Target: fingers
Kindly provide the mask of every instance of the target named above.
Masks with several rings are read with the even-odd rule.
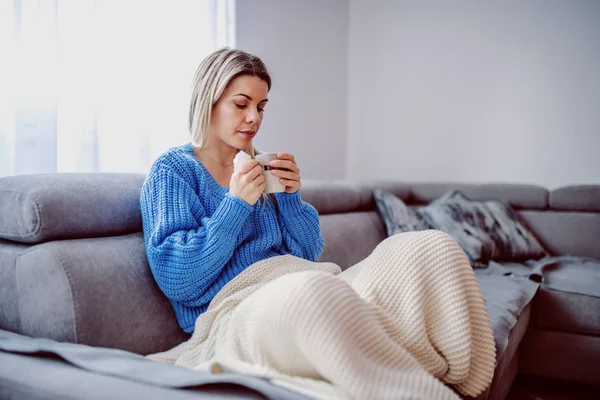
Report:
[[[234,172],[234,176],[236,174],[249,182],[255,179],[258,175],[262,173],[263,167],[255,160],[247,160],[242,166],[238,172]]]
[[[244,162],[239,171],[233,173],[230,182],[230,193],[243,200],[250,205],[254,205],[264,190],[266,184],[263,172],[263,167],[257,160],[249,160]]]
[[[257,179],[257,178],[262,177],[263,168],[261,164],[257,164],[248,172],[246,174],[248,181],[250,182]]]
[[[252,160],[248,160],[243,163],[239,171],[239,175],[243,175],[249,172],[259,164],[257,160],[251,159]]]
[[[269,166],[276,168],[285,169],[293,172],[298,174],[299,173],[299,169],[296,164],[295,161],[284,159],[279,159],[277,160],[273,160],[269,162]]]
[[[284,179],[280,179],[281,183],[285,185],[286,187],[285,191],[288,193],[292,193],[296,191],[301,188],[301,184],[299,181],[293,180]]]
[[[296,173],[290,171],[278,170],[273,170],[269,171],[274,175],[279,177],[283,179],[298,181],[300,180],[300,175]]]
[[[279,152],[281,153],[277,153],[277,158],[280,159],[285,160],[289,160],[295,163],[295,158],[292,154],[284,152]]]
[[[281,178],[280,181],[285,185],[291,187],[300,187],[300,182],[297,180]]]
[[[293,193],[300,189],[301,185],[300,170],[296,163],[295,157],[289,153],[282,152],[277,154],[278,159],[270,161],[269,165],[274,168],[278,168],[270,171],[275,176],[279,177],[280,182],[286,186],[285,192],[289,193]]]
[[[277,154],[278,159],[270,161],[269,165],[274,168],[270,171],[264,171],[278,177],[281,183],[286,186],[285,192],[289,193],[293,193],[301,188],[301,183],[300,170],[297,165],[294,156],[289,153],[282,152]],[[239,179],[247,185],[251,183],[253,187],[262,191],[266,184],[263,172],[263,167],[255,160],[247,160],[242,166],[237,174]]]

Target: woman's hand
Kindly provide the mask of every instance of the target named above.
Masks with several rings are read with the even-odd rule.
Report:
[[[277,153],[278,159],[270,161],[269,165],[274,168],[281,168],[277,170],[271,170],[272,174],[280,178],[280,181],[286,186],[285,193],[296,193],[301,187],[300,171],[296,163],[295,158],[291,153]]]
[[[255,204],[261,195],[265,187],[265,180],[263,174],[263,167],[255,160],[248,160],[243,163],[239,171],[232,174],[230,182],[230,194],[231,194],[241,199],[252,206]]]

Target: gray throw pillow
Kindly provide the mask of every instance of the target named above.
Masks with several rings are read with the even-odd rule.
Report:
[[[373,191],[373,196],[376,202],[379,211],[385,223],[388,236],[403,232],[425,230],[429,228],[418,217],[415,212],[411,209],[400,199],[391,193],[377,189]]]
[[[508,204],[498,201],[489,201],[481,202],[471,201],[458,191],[452,191],[427,205],[416,209],[416,213],[423,222],[431,227],[448,233],[458,242],[468,256],[474,267],[486,267],[490,261],[520,261],[540,258],[549,255],[535,237],[520,220],[519,216]]]

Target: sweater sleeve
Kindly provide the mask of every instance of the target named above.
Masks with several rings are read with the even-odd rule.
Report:
[[[293,255],[312,261],[318,261],[324,246],[324,240],[320,228],[319,216],[317,210],[311,205],[301,200],[300,191],[291,194],[285,193],[276,193],[275,195],[278,201],[280,211],[279,214],[279,222],[282,228],[283,241],[289,252]]]
[[[152,272],[158,285],[168,298],[182,303],[188,306],[196,306],[202,304],[201,296],[216,280],[231,257],[237,245],[236,239],[244,223],[254,208],[233,195],[227,194],[211,217],[208,217],[199,197],[190,185],[169,167],[162,166],[150,173],[142,189],[140,201],[146,250]]]

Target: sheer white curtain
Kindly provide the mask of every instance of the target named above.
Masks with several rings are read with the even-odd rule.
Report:
[[[188,141],[187,120],[190,86],[195,70],[202,59],[212,51],[223,46],[234,47],[235,28],[234,0],[0,0],[0,176],[33,173],[62,172],[146,172],[154,159],[169,147]]]

